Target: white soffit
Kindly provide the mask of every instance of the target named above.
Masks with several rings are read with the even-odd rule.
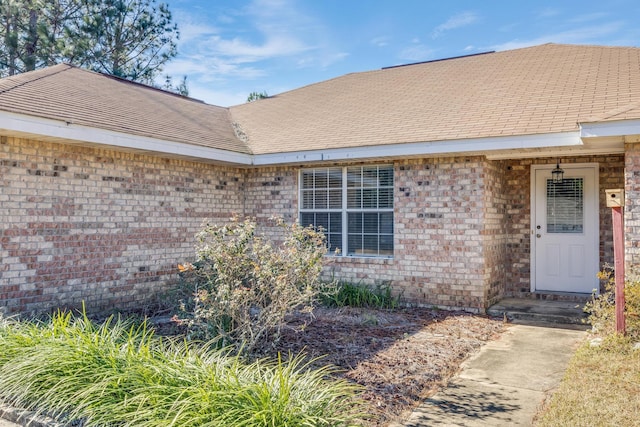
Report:
[[[360,160],[380,158],[398,158],[416,156],[428,156],[455,155],[469,153],[483,154],[490,158],[494,155],[509,158],[521,157],[527,152],[532,152],[534,156],[542,156],[545,151],[562,147],[570,147],[581,148],[583,144],[578,131],[546,134],[469,139],[385,145],[285,153],[254,155],[254,165],[267,165],[291,163],[329,161]]]

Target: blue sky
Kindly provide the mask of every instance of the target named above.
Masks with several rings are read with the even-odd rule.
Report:
[[[181,32],[178,56],[164,68],[176,81],[186,74],[191,96],[215,105],[228,106],[245,102],[249,93],[265,91],[271,95],[349,73],[377,69],[382,67],[496,50],[512,49],[551,42],[558,43],[640,46],[640,2],[636,0],[580,1],[528,1],[514,0],[509,1],[361,0],[162,0],[168,3]]]

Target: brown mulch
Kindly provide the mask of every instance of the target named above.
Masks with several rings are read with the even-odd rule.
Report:
[[[369,426],[383,426],[406,417],[419,403],[442,387],[458,370],[461,363],[480,348],[484,343],[497,337],[504,329],[504,321],[458,312],[452,312],[421,308],[409,308],[390,311],[383,310],[346,308],[336,309],[321,308],[314,311],[313,315],[300,315],[291,320],[292,328],[285,330],[277,348],[278,352],[297,354],[302,352],[312,358],[323,356],[317,363],[334,365],[340,369],[344,377],[364,386],[364,398],[368,404],[367,413],[373,415]]]
[[[462,362],[477,351],[486,342],[497,338],[505,328],[504,319],[493,319],[464,312],[447,311],[425,308],[402,308],[393,310],[348,308],[317,308],[310,314],[297,314],[289,318],[275,349],[271,345],[261,354],[254,354],[255,357],[271,357],[277,350],[282,356],[305,354],[312,367],[333,365],[339,369],[339,375],[362,386],[364,391],[362,397],[367,405],[365,412],[370,415],[366,427],[382,427],[407,418],[420,403],[446,385],[448,381],[459,369]],[[166,330],[162,327],[157,331],[162,335],[180,333],[172,323],[164,323]]]

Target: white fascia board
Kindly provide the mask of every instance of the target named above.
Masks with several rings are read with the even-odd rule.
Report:
[[[501,150],[536,149],[542,148],[579,146],[583,144],[578,131],[558,133],[484,138],[400,144],[321,150],[255,155],[253,164],[257,166],[305,162],[355,160],[377,158],[428,155],[456,154],[476,152],[489,152]]]
[[[319,150],[298,151],[294,152],[254,155],[147,137],[100,129],[68,122],[6,112],[1,112],[0,117],[0,128],[20,133],[57,138],[71,142],[89,143],[155,153],[172,155],[205,161],[223,162],[243,166],[265,166],[282,164],[371,159],[379,158],[439,155],[455,155],[465,153],[484,153],[488,155],[506,150],[547,149],[563,147],[577,147],[582,145],[581,135],[579,131],[543,134],[469,139],[399,144]]]
[[[628,135],[636,135],[640,134],[640,120],[622,120],[618,121],[585,123],[580,123],[580,128],[581,136],[586,138],[595,137],[625,136]]]
[[[72,142],[83,142],[136,150],[167,154],[242,165],[251,165],[253,156],[247,154],[159,139],[106,130],[55,120],[4,112],[0,116],[0,129],[23,133],[63,139]]]

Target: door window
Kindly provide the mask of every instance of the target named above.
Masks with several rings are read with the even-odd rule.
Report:
[[[548,233],[583,233],[584,227],[584,178],[566,178],[560,183],[553,183],[552,179],[547,179],[546,188],[547,205],[546,220]]]

